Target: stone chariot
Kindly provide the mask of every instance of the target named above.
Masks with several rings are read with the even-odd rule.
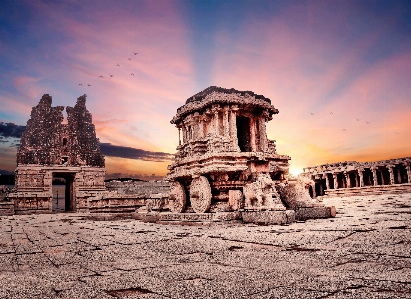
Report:
[[[226,89],[212,86],[186,100],[186,105],[179,108],[171,123],[176,125],[179,131],[179,143],[174,163],[168,167],[169,172],[165,178],[171,183],[168,205],[171,212],[178,213],[194,211],[196,213],[237,211],[286,210],[276,190],[275,185],[286,181],[285,175],[288,174],[290,157],[286,155],[279,155],[276,151],[275,141],[267,139],[266,124],[278,111],[271,103],[270,99],[249,91],[238,91],[234,89]]]

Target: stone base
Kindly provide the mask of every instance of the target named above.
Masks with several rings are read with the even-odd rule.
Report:
[[[336,215],[336,209],[334,206],[328,207],[323,207],[325,206],[321,207],[305,207],[297,208],[295,214],[295,219],[300,221],[304,221],[309,219],[328,218],[335,217]]]
[[[294,210],[288,210],[286,211],[246,211],[242,212],[242,218],[244,223],[252,223],[264,225],[277,224],[288,224],[294,222]]]
[[[7,216],[14,215],[14,202],[12,201],[10,202],[0,202],[0,216]]]
[[[132,218],[146,222],[213,222],[228,221],[241,220],[241,216],[240,212],[227,212],[205,213],[165,213],[134,213]]]

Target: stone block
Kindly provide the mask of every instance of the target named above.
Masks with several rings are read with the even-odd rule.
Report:
[[[295,216],[296,220],[304,221],[305,220],[309,219],[324,218],[328,218],[335,217],[336,215],[336,210],[335,206],[330,206],[332,207],[304,207],[296,209]]]
[[[244,223],[252,223],[264,225],[279,224],[284,224],[291,223],[288,221],[292,220],[292,213],[288,212],[288,216],[286,211],[245,211],[241,213],[242,217]]]

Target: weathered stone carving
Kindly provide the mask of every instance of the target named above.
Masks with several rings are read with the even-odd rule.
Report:
[[[274,183],[268,174],[259,173],[257,177],[256,181],[245,184],[243,188],[244,195],[245,199],[245,210],[265,209],[269,210],[274,209],[281,209],[285,210],[285,207],[282,206],[277,191],[275,190]]]
[[[277,186],[277,190],[280,195],[282,201],[286,204],[287,208],[295,210],[301,207],[307,207],[320,206],[321,204],[316,200],[311,197],[308,190],[311,185],[312,187],[312,181],[306,178],[300,177],[297,181],[293,182],[289,182],[286,184],[280,184]]]

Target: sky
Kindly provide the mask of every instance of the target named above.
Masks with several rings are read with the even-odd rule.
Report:
[[[188,98],[210,86],[252,91],[268,98],[279,111],[267,125],[268,138],[276,141],[277,153],[291,156],[290,171],[297,174],[304,167],[349,160],[372,161],[410,156],[411,116],[411,1],[330,1],[240,1],[165,1],[161,0],[111,1],[43,1],[39,0],[21,1],[0,0],[0,131],[0,174],[12,174],[16,166],[16,155],[21,133],[30,116],[31,108],[37,104],[43,94],[51,94],[54,106],[74,106],[78,97],[87,93],[87,108],[91,113],[106,161],[107,177],[131,177],[143,179],[161,179],[165,174],[178,144],[178,130],[169,122]]]

